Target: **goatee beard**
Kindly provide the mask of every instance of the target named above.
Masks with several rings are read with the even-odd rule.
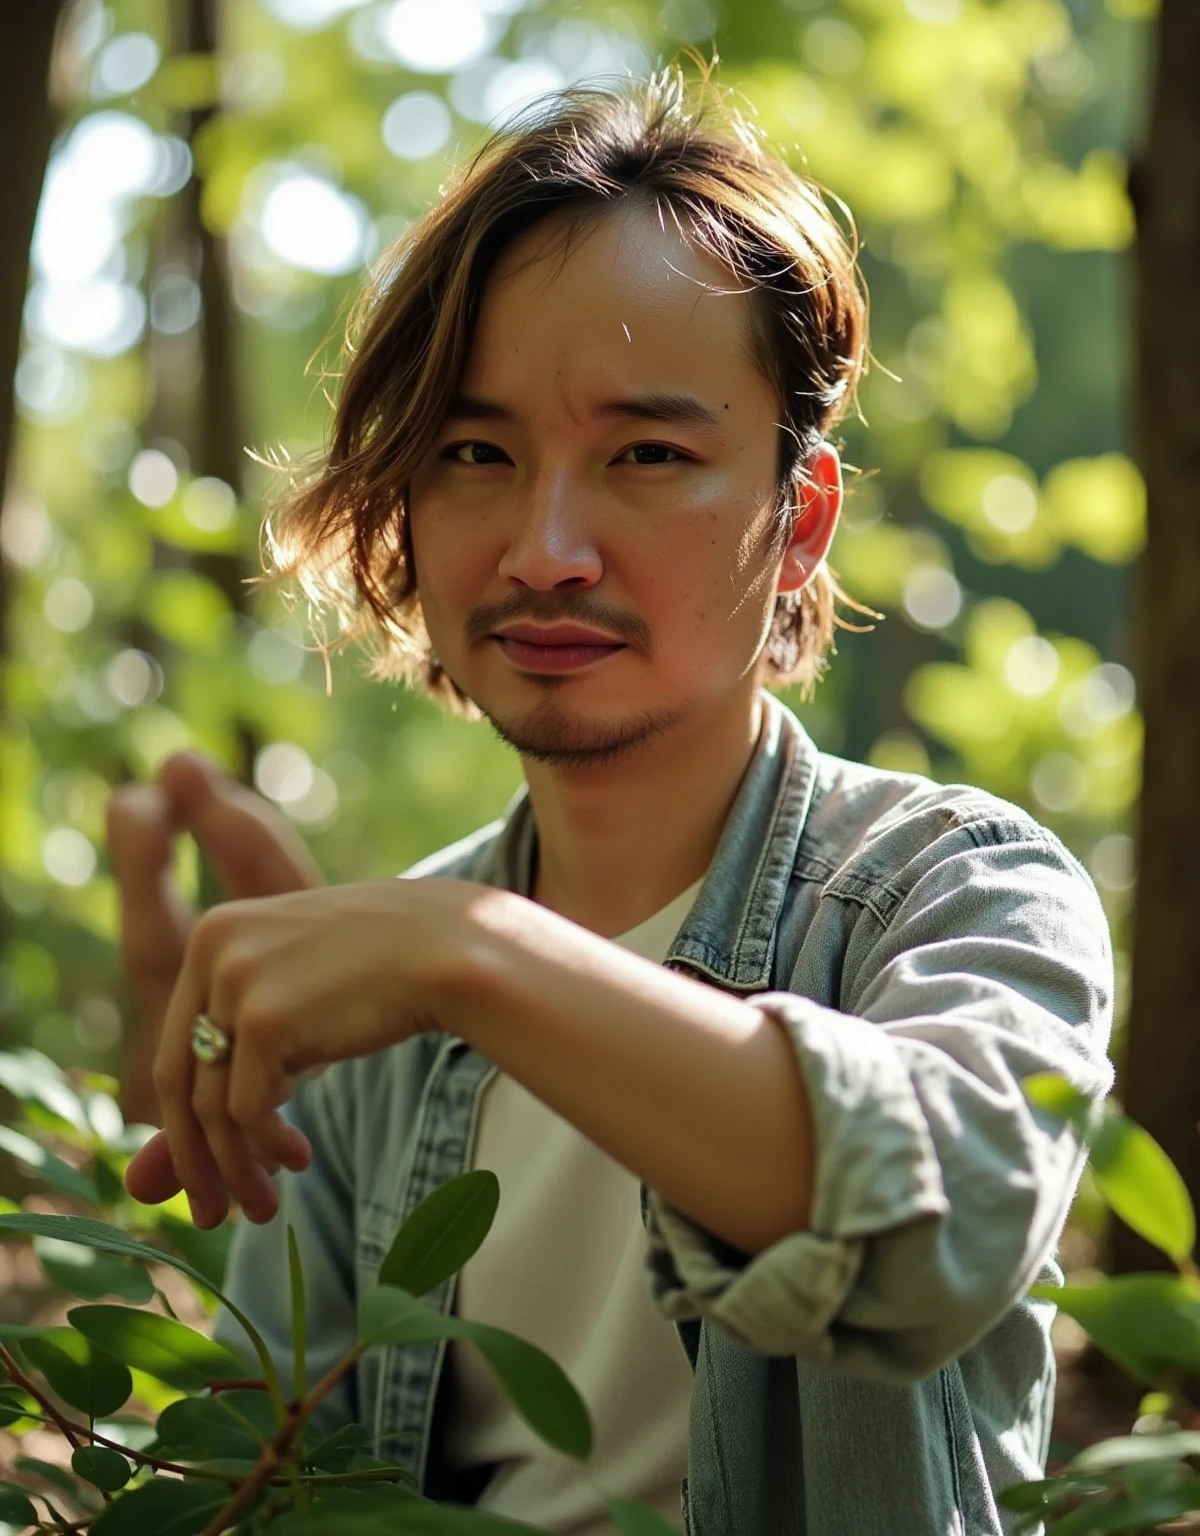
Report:
[[[483,711],[496,735],[526,759],[548,766],[566,768],[587,768],[608,766],[670,729],[682,712],[678,709],[642,712],[616,721],[599,723],[574,720],[548,700],[525,713],[502,721]]]

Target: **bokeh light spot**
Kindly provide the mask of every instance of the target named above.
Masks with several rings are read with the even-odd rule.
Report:
[[[145,449],[136,456],[130,467],[128,481],[130,490],[136,499],[145,506],[158,508],[165,505],[175,496],[178,486],[178,472],[172,460],[159,449]]]

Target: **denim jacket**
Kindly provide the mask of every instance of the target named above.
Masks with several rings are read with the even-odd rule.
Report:
[[[1057,839],[1020,809],[975,789],[867,767],[819,752],[790,710],[765,692],[762,729],[708,873],[664,964],[766,1009],[788,1033],[812,1102],[817,1150],[811,1224],[752,1257],[732,1248],[643,1186],[649,1283],[695,1369],[681,1524],[693,1536],[1000,1536],[1016,1523],[995,1500],[1004,1485],[1044,1475],[1055,1386],[1050,1303],[1025,1299],[1032,1283],[1062,1281],[1055,1250],[1085,1158],[1077,1136],[1026,1101],[1019,1079],[1054,1069],[1095,1101],[1109,1092],[1112,960],[1106,921],[1090,879]],[[431,1190],[470,1167],[482,1092],[496,1068],[460,1039],[432,1031],[302,1082],[287,1111],[313,1142],[313,1163],[301,1174],[280,1173],[281,1212],[267,1225],[238,1224],[226,1286],[290,1372],[285,1224],[295,1224],[307,1277],[310,1375],[314,1381],[354,1342],[356,1293],[372,1284],[398,1225]],[[325,1404],[323,1425],[362,1421],[432,1496],[472,1502],[441,1463],[439,1427],[447,1410],[445,1344],[370,1350]],[[407,878],[449,876],[529,894],[536,833],[524,788],[499,820],[408,870]],[[239,1326],[222,1310],[217,1335],[241,1344]],[[427,1298],[444,1311],[453,1305],[453,1279]]]

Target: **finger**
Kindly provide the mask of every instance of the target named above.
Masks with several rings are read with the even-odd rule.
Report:
[[[250,1220],[260,1223],[270,1220],[277,1208],[278,1202],[267,1171],[255,1156],[243,1129],[231,1119],[228,1110],[230,1067],[225,1064],[198,1064],[195,1073],[191,1107],[204,1131],[209,1149],[218,1167],[225,1186]]]
[[[106,812],[108,861],[119,890],[121,906],[121,947],[123,959],[135,981],[155,983],[168,989],[173,982],[196,914],[172,884],[173,838],[177,830],[168,798],[158,785],[138,784],[123,786],[111,795]]]
[[[263,1119],[243,1128],[244,1132],[259,1161],[273,1163],[275,1169],[282,1166],[292,1171],[300,1171],[310,1164],[312,1157],[311,1143],[305,1135],[275,1111]]]
[[[212,965],[211,953],[217,941],[203,919],[194,931],[167,1008],[155,1061],[154,1078],[174,1169],[187,1195],[196,1225],[206,1227],[218,1224],[228,1212],[228,1193],[218,1165],[192,1107],[193,1081],[197,1062],[191,1051],[191,1033],[196,1014],[205,1007]]]
[[[132,1198],[146,1205],[162,1203],[179,1193],[182,1187],[171,1158],[169,1143],[165,1132],[158,1131],[130,1160],[125,1173],[125,1186]]]
[[[286,1101],[296,1082],[284,1059],[290,1030],[288,1019],[266,1020],[260,1015],[257,1021],[247,1016],[239,1032],[238,1047],[231,1058],[228,1091],[228,1104],[230,1116],[272,1157],[293,1170],[305,1168],[311,1159],[311,1147],[306,1137],[279,1114],[277,1106]]]
[[[173,754],[159,769],[159,780],[174,809],[211,860],[228,895],[235,900],[283,893],[324,884],[323,876],[302,838],[264,798],[228,777],[214,761],[191,751]]]
[[[160,875],[171,866],[172,838],[179,829],[170,800],[163,788],[156,784],[130,783],[113,790],[106,806],[106,828],[110,867],[122,890],[131,898],[151,899],[156,897]]]

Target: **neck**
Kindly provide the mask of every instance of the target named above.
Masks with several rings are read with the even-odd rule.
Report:
[[[564,770],[526,761],[524,765],[539,847],[532,899],[604,937],[615,937],[645,921],[701,877],[708,868],[756,743],[762,717],[757,684],[748,695],[726,703],[721,711],[689,716],[624,759],[597,770]]]

